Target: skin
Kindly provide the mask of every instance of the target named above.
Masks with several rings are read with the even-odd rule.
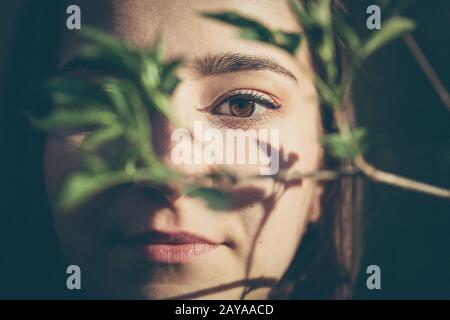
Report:
[[[263,221],[265,225],[258,237],[248,278],[265,278],[277,280],[283,276],[300,244],[302,235],[308,223],[314,222],[320,214],[321,187],[311,179],[288,188],[277,185],[270,179],[245,182],[236,188],[257,188],[262,191],[251,205],[224,213],[216,213],[199,200],[173,191],[155,198],[147,185],[125,185],[107,191],[68,215],[53,209],[55,225],[62,249],[69,263],[81,265],[84,288],[91,297],[161,299],[186,295],[202,290],[231,284],[245,278],[253,241]],[[192,129],[194,121],[201,121],[205,128],[279,129],[281,147],[286,160],[289,154],[294,161],[290,169],[306,172],[320,168],[323,152],[318,142],[321,130],[317,95],[311,81],[311,70],[305,48],[300,49],[295,58],[275,47],[239,38],[235,28],[200,16],[196,13],[203,11],[231,10],[252,16],[273,29],[296,31],[298,27],[286,3],[272,0],[222,1],[173,0],[169,1],[133,0],[99,1],[78,1],[82,11],[82,25],[93,25],[127,40],[140,47],[151,46],[160,33],[165,41],[167,58],[182,56],[190,62],[209,56],[231,53],[249,54],[271,59],[292,73],[296,79],[270,70],[252,70],[215,74],[205,74],[189,67],[189,63],[179,71],[181,83],[171,97],[172,107],[184,126]],[[184,264],[156,264],[135,255],[110,241],[114,234],[141,230],[147,228],[160,231],[188,231],[221,243],[217,248]],[[275,110],[264,108],[264,120],[254,123],[216,115],[198,110],[212,105],[219,96],[236,89],[253,89],[275,98],[283,106]],[[45,176],[49,197],[57,192],[64,178],[79,167],[79,145],[85,136],[81,134],[56,134],[48,136],[45,148]],[[152,120],[158,156],[169,166],[174,166],[169,154],[173,145],[168,138],[174,129],[161,116]],[[60,66],[70,60],[80,43],[73,32],[64,31],[60,56]],[[232,285],[225,289],[191,297],[205,299],[235,299],[240,297],[244,289],[242,285]],[[176,165],[177,170],[192,174],[207,173],[211,165]],[[263,287],[250,292],[246,299],[265,299],[271,288]],[[237,174],[248,173],[248,165],[230,167]],[[239,197],[244,201],[252,195],[242,192]]]

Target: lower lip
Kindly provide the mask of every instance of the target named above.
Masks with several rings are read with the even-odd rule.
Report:
[[[178,244],[149,244],[140,246],[143,250],[145,254],[151,261],[161,263],[186,263],[191,261],[195,258],[206,254],[217,247],[218,245],[206,243],[182,243]]]

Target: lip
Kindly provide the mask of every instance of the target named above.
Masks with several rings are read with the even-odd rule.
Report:
[[[154,262],[172,264],[181,263],[187,263],[191,261],[195,258],[206,254],[220,245],[220,244],[201,236],[186,232],[167,233],[163,232],[150,231],[147,232],[131,236],[124,239],[124,244],[142,253],[150,260]]]

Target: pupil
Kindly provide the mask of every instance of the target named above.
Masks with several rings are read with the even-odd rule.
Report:
[[[230,107],[231,113],[233,116],[242,117],[249,117],[254,114],[255,106],[255,102],[251,101],[251,100],[240,98],[230,99]]]

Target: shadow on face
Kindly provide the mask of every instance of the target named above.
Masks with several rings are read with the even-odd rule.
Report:
[[[319,186],[311,180],[287,186],[267,178],[236,185],[235,207],[227,212],[216,212],[197,199],[148,186],[128,185],[110,190],[67,216],[54,209],[54,220],[61,245],[70,263],[80,265],[86,277],[86,288],[91,296],[161,299],[177,297],[194,298],[240,298],[246,285],[245,279],[260,279],[250,285],[256,288],[247,298],[263,298],[287,269],[299,245],[303,231],[317,207]],[[297,26],[287,4],[281,1],[169,1],[103,0],[99,1],[77,1],[82,13],[83,25],[96,26],[139,47],[149,47],[160,34],[165,41],[167,58],[182,56],[187,62],[180,71],[181,83],[171,97],[172,107],[186,128],[193,129],[195,123],[201,123],[204,130],[214,129],[224,134],[227,129],[244,136],[244,130],[278,130],[281,167],[304,172],[313,171],[320,167],[323,152],[317,141],[321,131],[317,97],[310,79],[311,72],[305,48],[301,48],[295,57],[268,45],[240,39],[235,28],[200,17],[199,12],[229,10],[248,15],[275,29],[295,31]],[[49,136],[46,143],[45,160],[46,183],[50,194],[56,192],[64,178],[76,169],[82,137],[69,135]],[[170,139],[173,129],[162,116],[152,119],[154,143],[159,156],[167,165],[176,167],[170,157],[174,142]],[[81,44],[75,33],[65,31],[59,58],[61,67],[72,58]],[[208,173],[211,164],[182,165],[176,169],[193,174]],[[236,174],[245,174],[251,169],[245,165],[230,166]],[[236,145],[232,151],[238,155],[241,151]]]

